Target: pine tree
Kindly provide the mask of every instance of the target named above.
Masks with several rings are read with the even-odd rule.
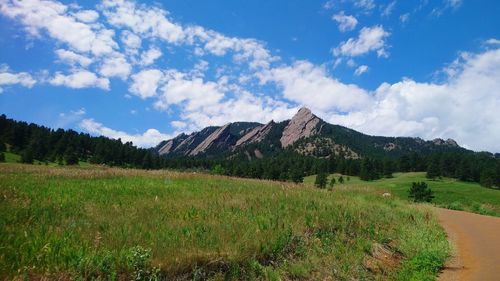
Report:
[[[364,158],[361,165],[360,176],[360,178],[361,180],[370,181],[378,178],[378,175],[374,165],[371,159],[367,158]]]
[[[393,161],[389,160],[390,159],[385,159],[383,163],[383,172],[385,177],[388,178],[392,178],[395,168],[394,170],[394,165]]]
[[[323,172],[321,172],[317,174],[315,182],[315,186],[322,189],[326,187],[327,181],[327,174]]]
[[[434,179],[441,176],[439,160],[435,157],[433,158],[432,158],[428,166],[427,170],[426,177],[430,179]]]
[[[480,175],[480,184],[483,186],[488,187],[492,187],[496,184],[497,178],[496,172],[494,168],[492,167],[488,167],[483,170]]]
[[[330,182],[330,187],[333,188],[334,184],[335,186],[336,181],[335,177],[332,177],[331,181]]]
[[[409,172],[411,170],[411,166],[410,157],[407,155],[403,155],[399,160],[399,170],[402,172]]]
[[[71,146],[66,149],[64,157],[65,160],[67,165],[76,165],[80,162],[79,161],[78,157],[74,149]]]
[[[414,202],[431,202],[434,197],[433,195],[433,191],[429,188],[425,182],[413,182],[411,187],[409,191],[409,198],[412,198]]]
[[[344,179],[343,176],[340,176],[338,180],[339,183],[342,184],[344,183]]]
[[[303,181],[304,175],[301,168],[299,167],[294,167],[291,171],[291,177],[290,175],[291,180],[295,183],[302,183]]]
[[[32,149],[29,147],[23,151],[23,152],[21,156],[21,161],[22,163],[33,164],[34,161]]]

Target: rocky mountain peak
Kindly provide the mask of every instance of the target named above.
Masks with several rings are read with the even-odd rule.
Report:
[[[225,143],[230,137],[230,127],[231,123],[229,123],[217,129],[212,133],[205,139],[194,149],[189,153],[190,156],[194,156],[200,153],[204,152],[208,149],[220,143],[221,144]]]
[[[282,136],[280,140],[282,147],[286,147],[292,144],[301,138],[305,137],[309,137],[318,133],[319,131],[318,125],[322,120],[317,117],[306,107],[302,107],[293,117],[285,128],[283,132]]]
[[[247,144],[257,142],[259,142],[264,139],[272,128],[272,127],[275,123],[272,119],[270,122],[265,125],[258,126],[251,130],[240,138],[236,143],[235,146],[236,147]]]

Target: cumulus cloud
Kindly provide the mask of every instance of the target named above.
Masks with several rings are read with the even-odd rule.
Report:
[[[336,21],[338,23],[338,27],[341,32],[343,32],[350,31],[354,29],[358,23],[357,19],[353,16],[349,15],[345,15],[343,11],[333,16],[332,19]]]
[[[103,125],[103,124],[98,122],[93,119],[84,119],[79,124],[80,128],[86,132],[96,135],[100,135],[115,139],[120,139],[124,142],[131,142],[137,146],[146,148],[151,147],[158,145],[162,141],[168,139],[172,137],[172,135],[164,134],[155,129],[147,129],[144,133],[140,134],[129,134],[125,132],[112,129]]]
[[[142,53],[140,61],[140,64],[145,65],[145,66],[153,64],[155,60],[156,60],[162,56],[162,53],[160,49],[156,47],[153,47],[148,50]]]
[[[160,70],[154,69],[147,70],[143,70],[136,74],[132,75],[132,83],[130,86],[129,91],[133,94],[143,99],[151,97],[156,96],[159,84],[162,79],[164,75]]]
[[[85,67],[89,66],[93,61],[89,58],[71,51],[62,49],[57,49],[55,52],[60,61],[61,61],[70,65],[79,65]]]
[[[329,121],[342,124],[371,134],[392,136],[396,135],[417,136],[429,139],[437,137],[450,137],[456,139],[461,145],[478,150],[500,151],[499,138],[500,140],[500,121],[497,111],[500,106],[500,96],[497,91],[500,87],[500,48],[485,51],[484,53],[461,55],[462,62],[455,65],[455,73],[448,78],[444,83],[421,83],[408,78],[393,84],[384,83],[377,88],[370,106],[362,110],[353,111],[346,115],[332,114],[328,117]]]
[[[175,105],[184,104],[184,109],[190,111],[200,110],[200,108],[218,104],[224,96],[224,94],[217,83],[210,81],[206,82],[199,78],[188,78],[185,74],[175,71],[168,74],[167,81],[162,89],[162,93],[155,105],[158,109],[166,109],[171,105]]]
[[[262,83],[273,82],[277,84],[282,88],[284,98],[294,102],[300,104],[324,111],[333,110],[344,112],[363,108],[369,103],[370,99],[367,91],[353,84],[345,84],[329,76],[323,67],[316,66],[307,61],[298,61],[292,65],[276,68],[262,74],[260,78]]]
[[[341,43],[338,47],[333,50],[334,56],[349,56],[351,57],[360,56],[370,52],[375,51],[379,57],[384,57],[388,56],[386,50],[387,46],[384,40],[391,34],[385,30],[382,26],[378,25],[379,26],[367,27],[362,28],[359,34],[358,38],[351,38],[346,41]]]
[[[19,85],[29,88],[33,87],[36,83],[36,81],[29,73],[25,72],[17,72],[19,73],[12,72],[5,66],[1,66],[0,69],[0,86]],[[3,88],[0,87],[0,93],[3,92]]]
[[[137,35],[127,30],[126,30],[124,31],[123,31],[121,36],[121,40],[123,43],[127,48],[135,51],[137,49],[141,47],[142,42],[141,38]]]
[[[100,74],[106,77],[118,77],[124,80],[126,80],[131,73],[132,67],[123,54],[116,52],[112,55],[108,56],[103,59],[103,62],[99,70]]]
[[[95,73],[90,72],[86,70],[75,70],[74,72],[68,75],[65,75],[59,72],[57,72],[55,76],[49,81],[50,84],[58,86],[65,86],[71,88],[79,89],[83,88],[92,87],[100,88],[105,90],[109,90],[109,80],[106,78],[102,78],[98,77]]]
[[[37,37],[42,36],[41,32],[46,32],[51,37],[61,42],[68,44],[71,48],[80,52],[91,52],[96,55],[102,55],[110,53],[118,46],[113,39],[114,31],[105,28],[99,24],[91,24],[81,21],[82,15],[74,14],[73,15],[68,12],[68,7],[59,2],[53,1],[27,0],[25,1],[2,1],[0,8],[0,13],[8,17],[19,20],[30,34]],[[86,15],[84,19],[88,20],[90,16]]]
[[[254,39],[231,37],[226,36],[218,32],[195,25],[185,27],[171,20],[168,16],[168,12],[160,8],[137,4],[131,1],[106,0],[100,5],[109,23],[116,27],[129,28],[136,34],[140,35],[144,38],[156,38],[175,45],[186,45],[194,47],[194,53],[197,55],[211,54],[217,56],[226,56],[230,51],[235,62],[248,62],[251,68],[266,68],[275,59],[265,47],[262,43]]]
[[[99,15],[96,11],[90,10],[83,10],[75,13],[72,15],[81,22],[90,23],[96,22],[99,17]]]

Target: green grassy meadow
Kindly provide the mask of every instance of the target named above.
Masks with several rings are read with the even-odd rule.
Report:
[[[382,198],[378,189],[354,186],[338,188],[333,191],[321,190],[305,185],[214,176],[196,173],[182,173],[167,171],[147,171],[89,166],[85,167],[57,167],[3,163],[0,167],[0,279],[117,280],[394,280],[433,280],[448,255],[448,242],[431,209],[426,205],[414,205],[396,198]]]
[[[427,179],[424,172],[413,172],[411,173],[395,173],[393,178],[385,178],[373,181],[362,181],[357,177],[350,177],[350,180],[341,185],[337,182],[334,188],[341,186],[345,188],[358,188],[367,187],[374,188],[381,193],[388,192],[404,200],[408,200],[408,191],[411,186],[412,182],[426,182],[433,191],[435,197],[432,202],[437,206],[450,209],[461,210],[487,215],[496,216],[500,217],[500,190],[493,189],[482,187],[478,183],[464,182],[454,179],[448,178],[444,178],[433,180]],[[304,179],[305,184],[313,185],[316,176],[309,176]],[[329,182],[333,176],[337,179],[341,176],[337,174],[328,176]],[[342,177],[346,179],[347,175]]]

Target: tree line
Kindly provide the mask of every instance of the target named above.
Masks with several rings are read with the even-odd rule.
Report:
[[[438,153],[423,155],[416,152],[396,158],[378,158],[346,159],[343,155],[320,157],[302,155],[292,149],[276,152],[270,157],[248,159],[243,152],[238,155],[222,155],[218,158],[194,157],[161,157],[152,149],[137,148],[130,142],[94,136],[72,130],[54,129],[9,119],[4,115],[0,115],[0,162],[8,145],[11,152],[21,155],[21,162],[27,163],[40,162],[54,162],[64,165],[76,164],[80,161],[86,161],[90,163],[131,168],[149,169],[210,170],[214,173],[231,176],[285,181],[302,182],[304,177],[309,175],[338,173],[349,176],[358,176],[363,180],[369,181],[391,176],[396,172],[427,172],[427,177],[434,179],[441,177],[450,177],[465,181],[478,182],[487,187],[500,186],[500,159],[489,153],[458,152],[454,153]]]
[[[85,161],[95,164],[102,164],[114,166],[140,168],[149,169],[161,167],[162,159],[151,150],[138,148],[130,142],[123,143],[120,139],[116,140],[103,137],[96,137],[70,130],[59,129],[55,130],[34,124],[9,119],[4,115],[0,115],[0,153],[7,150],[7,143],[11,152],[21,155],[21,162],[26,163],[32,163],[37,160],[40,163],[56,162],[56,163],[69,165],[76,164],[80,161]]]

